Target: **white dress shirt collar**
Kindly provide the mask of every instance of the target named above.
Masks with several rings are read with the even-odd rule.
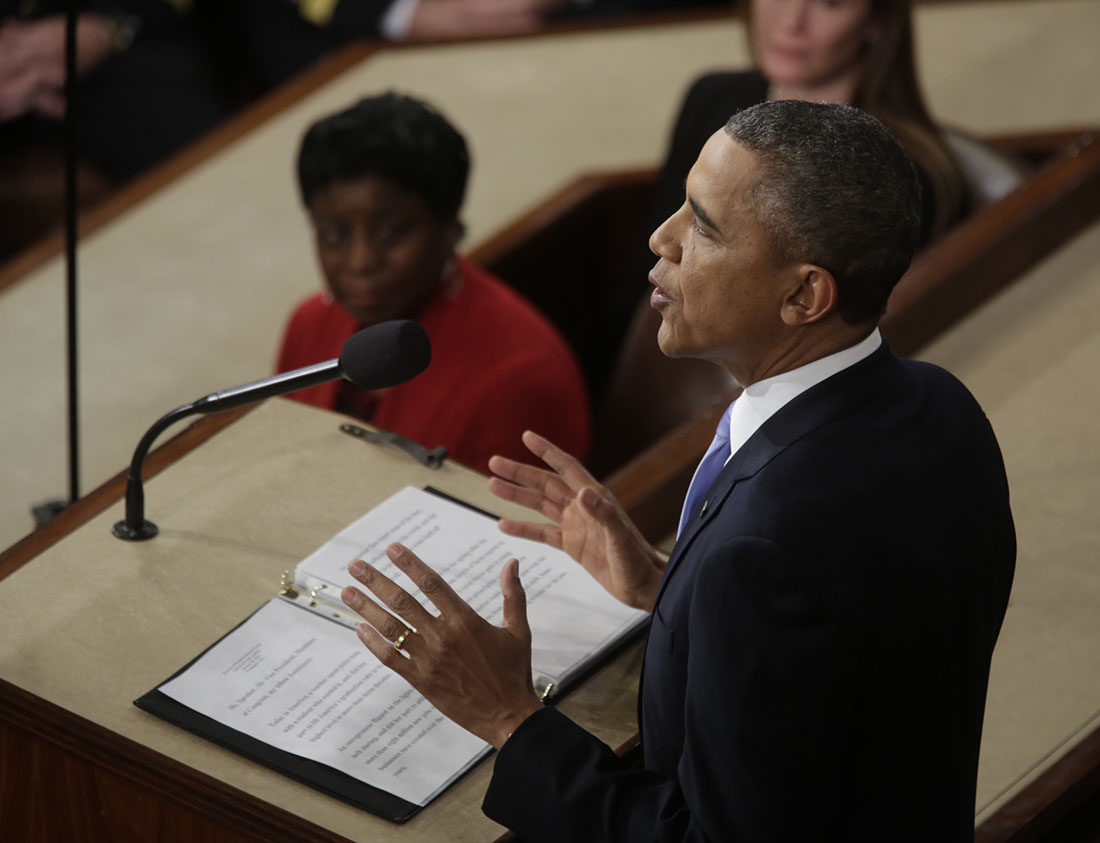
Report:
[[[871,355],[883,343],[877,327],[864,339],[850,347],[818,359],[802,366],[749,385],[734,402],[730,417],[730,434],[731,456],[774,414],[797,396],[821,382]]]

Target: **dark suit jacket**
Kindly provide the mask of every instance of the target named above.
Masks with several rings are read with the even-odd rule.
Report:
[[[736,453],[708,491],[706,507],[692,517],[672,552],[653,616],[638,704],[646,769],[629,771],[606,747],[550,708],[525,721],[500,751],[484,810],[531,841],[959,841],[972,839],[977,761],[991,652],[1006,608],[1014,565],[1015,541],[1002,460],[991,429],[976,402],[955,378],[932,365],[896,360],[885,348],[807,391],[779,411]]]

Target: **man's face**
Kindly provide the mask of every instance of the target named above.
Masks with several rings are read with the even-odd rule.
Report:
[[[650,303],[663,316],[657,339],[662,352],[670,357],[691,356],[712,360],[730,371],[742,386],[754,381],[763,368],[773,364],[784,326],[781,316],[782,301],[795,276],[796,264],[781,265],[773,258],[765,230],[754,217],[747,194],[759,170],[755,155],[730,139],[723,129],[709,139],[687,178],[685,203],[650,236],[650,249],[660,258],[649,277],[655,287]]]
[[[309,206],[319,261],[326,281],[335,299],[364,327],[397,318],[415,318],[438,287],[443,267],[453,250],[457,236],[457,222],[441,219],[419,195],[382,177],[370,176],[337,183],[315,192]]]

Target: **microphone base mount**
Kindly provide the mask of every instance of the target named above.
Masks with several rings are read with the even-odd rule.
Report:
[[[159,530],[155,523],[143,519],[139,527],[135,527],[125,520],[122,520],[115,523],[112,529],[113,535],[121,539],[129,541],[143,541],[148,540],[154,537],[158,534]]]

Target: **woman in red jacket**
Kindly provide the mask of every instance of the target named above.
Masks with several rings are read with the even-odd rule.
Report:
[[[289,320],[277,361],[281,372],[337,357],[345,339],[361,328],[392,319],[418,319],[432,342],[432,362],[425,372],[408,383],[380,392],[365,392],[342,380],[304,390],[291,396],[307,403],[343,412],[433,448],[442,444],[456,460],[484,472],[490,455],[527,456],[519,436],[533,427],[568,450],[586,454],[591,431],[585,384],[572,352],[548,320],[512,289],[454,252],[464,230],[459,215],[470,166],[465,140],[436,110],[414,99],[391,93],[366,99],[309,127],[297,158],[299,187],[314,229],[318,257],[327,289],[300,302]]]

